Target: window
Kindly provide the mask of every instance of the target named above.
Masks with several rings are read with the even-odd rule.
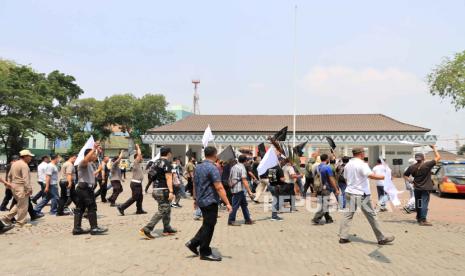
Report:
[[[412,155],[412,152],[410,151],[397,151],[397,154],[400,155]]]
[[[33,139],[32,142],[32,148],[35,148],[33,149],[37,148],[37,139]]]
[[[395,151],[386,151],[386,155],[395,155]]]
[[[24,148],[29,148],[29,138],[24,138],[23,140],[23,144],[22,142]]]

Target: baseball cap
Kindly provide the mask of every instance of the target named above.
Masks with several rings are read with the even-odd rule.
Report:
[[[24,150],[20,151],[19,155],[22,157],[23,156],[29,156],[33,157],[36,156],[29,151],[31,150]]]
[[[365,152],[364,148],[362,147],[356,147],[352,149],[352,154],[354,155],[359,154]]]
[[[422,161],[426,158],[425,157],[423,153],[416,153],[415,156],[415,160],[418,161]]]

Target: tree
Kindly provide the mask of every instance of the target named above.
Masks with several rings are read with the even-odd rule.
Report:
[[[459,155],[465,155],[465,144],[463,145],[462,145],[457,153]]]
[[[67,138],[66,130],[63,122],[67,104],[72,100],[77,98],[83,91],[75,82],[74,77],[55,71],[47,75],[42,73],[35,72],[32,68],[7,61],[0,60],[0,140],[3,144],[8,161],[13,154],[18,154],[19,151],[23,149],[25,138],[35,132],[41,133],[50,139],[59,138]]]
[[[427,76],[429,88],[431,94],[440,96],[442,98],[451,98],[451,101],[457,110],[465,107],[465,51],[457,53],[453,59],[445,58],[442,63],[435,68],[432,73]]]

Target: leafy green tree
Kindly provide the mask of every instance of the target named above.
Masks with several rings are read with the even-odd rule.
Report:
[[[429,89],[431,94],[440,96],[442,98],[450,98],[452,102],[457,110],[465,107],[465,51],[457,53],[453,59],[445,58],[442,63],[435,68],[428,76]]]
[[[35,72],[32,68],[22,65],[18,65],[11,62],[0,60],[0,142],[2,142],[8,161],[13,154],[17,154],[23,147],[24,139],[35,132],[43,134],[50,139],[59,138],[63,139],[67,137],[65,124],[63,122],[66,106],[71,100],[77,98],[83,91],[75,82],[74,77],[55,71],[47,75],[42,73]]]

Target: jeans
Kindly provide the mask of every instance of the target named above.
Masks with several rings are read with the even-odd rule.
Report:
[[[45,197],[35,206],[34,210],[37,212],[41,212],[41,211],[46,204],[51,201],[51,206],[50,213],[52,214],[56,214],[57,212],[58,203],[59,197],[58,189],[58,185],[49,185],[49,190],[46,194],[45,192]]]
[[[120,193],[121,194],[123,192],[123,188],[121,182],[122,181],[117,180],[113,180],[112,179],[111,184],[113,188],[113,192],[108,201],[113,204],[115,203]]]
[[[68,189],[68,182],[66,181],[60,181],[59,186],[60,184],[60,197],[58,203],[57,215],[64,215],[64,208],[69,206],[72,202],[74,192],[75,188],[75,186],[73,183],[70,189]]]
[[[367,219],[378,241],[380,241],[385,238],[381,230],[378,222],[376,217],[376,213],[373,207],[371,202],[370,195],[358,195],[347,193],[346,195],[347,203],[349,204],[348,208],[343,214],[343,218],[341,222],[339,234],[341,239],[348,239],[350,227],[353,217],[358,207],[360,207],[363,213]]]
[[[132,191],[132,195],[126,202],[121,205],[121,209],[125,210],[135,202],[136,202],[136,204],[137,212],[141,212],[143,211],[142,206],[143,198],[142,187],[142,183],[138,183],[132,181],[130,185],[131,191]]]
[[[378,201],[378,205],[382,208],[385,208],[386,204],[387,199],[388,201],[387,195],[384,190],[384,186],[377,186]]]
[[[164,229],[166,230],[171,228],[170,225],[170,221],[171,207],[169,199],[168,201],[169,196],[169,192],[168,189],[164,189],[160,190],[154,190],[152,195],[154,199],[158,202],[158,210],[159,211],[154,214],[149,222],[144,228],[152,232],[154,228],[157,223],[161,220],[163,221]]]
[[[272,196],[272,218],[276,218],[278,216],[279,206],[279,187],[270,185],[269,184],[268,188]]]
[[[430,191],[427,191],[415,189],[414,191],[415,199],[415,207],[417,214],[416,218],[418,222],[425,221],[426,221],[427,218],[428,208],[430,197]]]
[[[45,183],[40,181],[38,183],[40,186],[40,190],[37,194],[32,197],[32,201],[35,202],[37,202],[38,199],[42,197],[42,199],[45,195],[44,191],[45,187]]]
[[[304,196],[303,189],[302,178],[300,177],[296,179],[296,182],[295,182],[298,187],[299,191],[302,196]]]
[[[337,198],[339,204],[339,208],[344,209],[346,208],[346,194],[345,192],[347,185],[346,183],[341,182],[339,183],[338,184],[340,191],[340,193],[338,197]]]
[[[205,207],[200,207],[201,213],[202,211],[203,220],[201,228],[199,229],[197,233],[191,241],[191,242],[195,247],[200,246],[199,250],[200,256],[208,256],[212,254],[211,250],[210,245],[213,235],[216,223],[217,223],[218,209],[218,204],[212,204]]]
[[[234,222],[236,218],[236,214],[239,208],[240,207],[242,211],[244,218],[246,222],[251,221],[250,214],[247,206],[248,206],[245,194],[244,192],[240,192],[236,193],[232,193],[232,207],[233,209],[229,216],[228,223],[232,223]]]

